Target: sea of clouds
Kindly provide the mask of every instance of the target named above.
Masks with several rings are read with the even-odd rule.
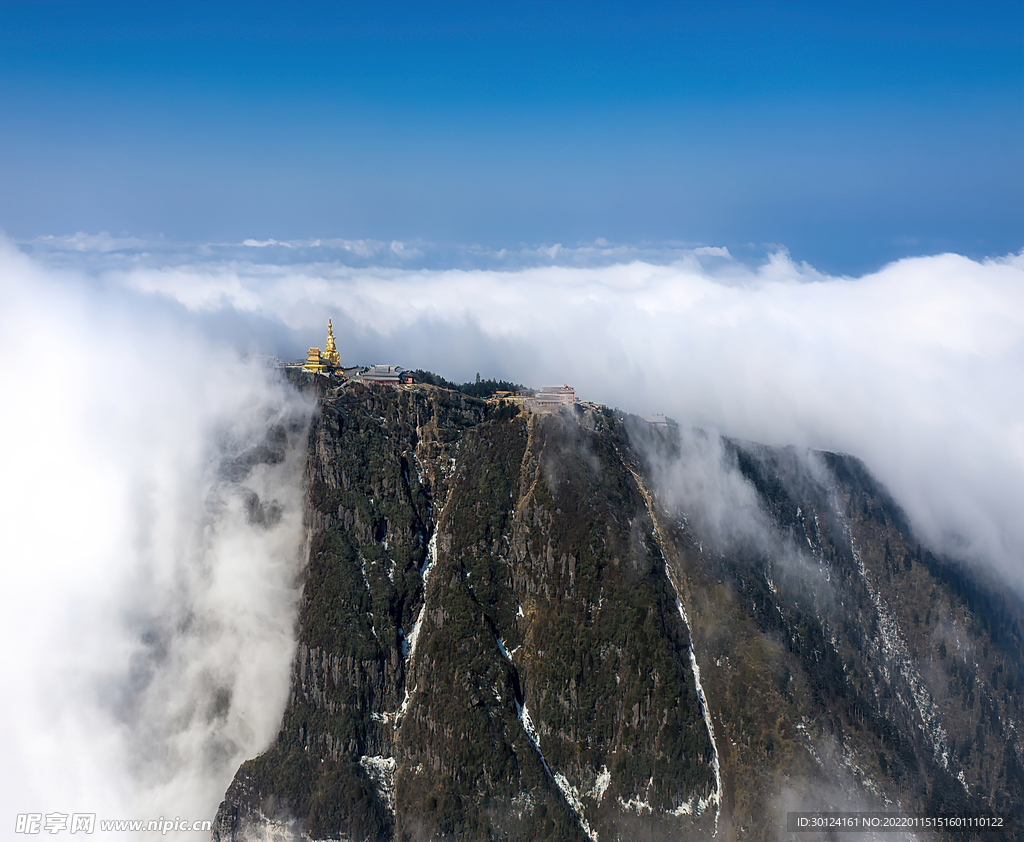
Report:
[[[156,310],[182,327],[238,349],[301,359],[310,345],[323,344],[324,325],[331,316],[345,364],[384,362],[434,371],[459,382],[480,374],[535,386],[569,382],[581,397],[640,413],[665,413],[682,423],[758,441],[843,451],[860,456],[906,508],[919,532],[938,549],[989,560],[1020,585],[1024,578],[1024,339],[1024,253],[977,262],[954,254],[905,259],[859,278],[828,276],[774,248],[740,261],[723,248],[679,244],[634,246],[607,243],[494,250],[367,240],[260,241],[192,246],[79,234],[21,244],[48,271],[68,273],[92,288],[134,296],[134,307]]]
[[[932,546],[978,563],[1024,590],[1024,253],[977,262],[954,254],[905,259],[858,278],[828,276],[774,248],[742,261],[720,247],[594,245],[493,250],[365,241],[183,245],[92,235],[0,243],[0,303],[4,440],[10,452],[1,506],[6,564],[3,739],[15,752],[4,768],[5,807],[72,810],[112,798],[105,810],[212,811],[239,761],[271,740],[285,700],[302,540],[300,447],[289,459],[229,483],[219,469],[281,421],[308,418],[310,406],[243,355],[252,351],[296,360],[323,340],[330,316],[344,364],[383,362],[431,370],[459,382],[479,374],[534,386],[570,383],[580,397],[641,414],[664,413],[683,424],[748,439],[848,452],[860,456],[906,510],[917,531]],[[271,530],[248,522],[243,501],[253,492],[276,499],[284,515]]]

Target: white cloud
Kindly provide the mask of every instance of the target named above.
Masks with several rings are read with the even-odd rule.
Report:
[[[53,809],[132,811],[211,810],[238,762],[271,738],[285,700],[295,594],[288,585],[296,564],[288,549],[302,537],[294,462],[254,471],[244,486],[267,497],[277,488],[286,516],[275,533],[260,533],[244,518],[243,488],[216,478],[227,453],[257,439],[273,413],[306,411],[223,344],[291,343],[297,356],[322,338],[330,315],[345,362],[388,361],[468,380],[477,372],[536,385],[569,382],[582,397],[639,413],[665,412],[682,422],[772,444],[794,444],[856,453],[888,487],[933,544],[992,562],[1019,588],[1024,578],[1024,255],[980,262],[953,255],[904,260],[861,278],[831,278],[778,252],[760,266],[680,248],[671,261],[645,260],[625,248],[610,265],[529,265],[519,269],[354,267],[332,260],[306,264],[244,260],[209,249],[181,249],[133,263],[54,260],[51,269],[0,241],[0,302],[4,439],[9,449],[0,499],[7,577],[3,606],[4,659],[3,742],[10,758],[0,783],[8,813],[22,811],[35,792],[52,796]],[[744,494],[707,471],[709,491],[743,509]],[[233,687],[224,717],[202,706]],[[731,528],[724,509],[703,513],[718,531]]]
[[[1024,547],[1024,400],[1020,387],[1024,370],[1024,256],[977,262],[952,254],[903,260],[860,278],[830,277],[779,252],[755,267],[715,255],[710,264],[696,249],[667,264],[633,260],[601,266],[534,266],[513,270],[356,268],[339,265],[182,265],[173,270],[136,269],[108,275],[111,282],[167,296],[192,309],[234,308],[282,322],[296,335],[296,350],[318,340],[329,314],[340,328],[342,350],[353,363],[383,359],[467,379],[479,371],[531,384],[570,382],[587,398],[639,412],[665,412],[682,421],[757,440],[840,450],[863,457],[906,507],[923,534],[937,544],[989,556],[1018,576]]]
[[[303,539],[301,481],[304,436],[296,434],[283,462],[257,466],[240,479],[224,472],[230,461],[264,439],[269,426],[295,424],[303,431],[310,408],[266,371],[242,363],[230,348],[216,346],[119,290],[100,290],[73,276],[52,276],[0,241],[0,352],[6,362],[0,380],[5,408],[0,425],[7,450],[0,493],[5,579],[0,614],[4,646],[0,652],[0,738],[6,758],[0,773],[0,802],[6,815],[35,810],[96,812],[99,818],[210,818],[239,763],[265,746],[276,732],[287,694],[297,596],[295,585]],[[247,506],[252,495],[280,507],[280,519],[267,528],[254,521]]]
[[[694,249],[694,254],[699,255],[703,255],[723,257],[729,259],[733,259],[727,247],[699,247]]]
[[[99,252],[103,253],[117,251],[136,250],[145,246],[145,241],[135,237],[113,237],[107,232],[103,232],[93,235],[81,232],[71,235],[58,236],[50,235],[45,235],[30,241],[33,245],[47,249],[60,251],[93,252]]]
[[[278,241],[274,239],[260,240],[250,238],[244,240],[242,246],[251,247],[264,248],[270,246],[280,246],[286,248],[295,248],[292,244],[286,241]]]

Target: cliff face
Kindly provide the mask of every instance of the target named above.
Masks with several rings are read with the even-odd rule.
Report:
[[[917,547],[898,509],[854,459],[719,442],[715,465],[749,504],[745,528],[728,530],[700,503],[699,482],[686,469],[698,456],[671,427],[653,426],[599,408],[535,416],[440,390],[353,386],[323,403],[310,435],[307,497],[310,549],[290,699],[276,743],[240,768],[218,813],[214,838],[451,839],[775,839],[788,809],[1008,809],[1024,800],[1021,693],[1022,613],[1019,603]]]

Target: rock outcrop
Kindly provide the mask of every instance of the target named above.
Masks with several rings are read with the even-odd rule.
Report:
[[[275,744],[240,768],[217,815],[214,839],[287,838],[370,840],[776,839],[789,809],[1005,810],[1024,802],[1024,737],[1021,733],[1024,612],[1017,597],[918,546],[898,508],[855,459],[719,441],[716,468],[742,491],[750,511],[716,513],[700,503],[679,431],[595,407],[535,415],[440,389],[352,385],[326,398],[310,433],[307,500],[310,545],[290,700]]]

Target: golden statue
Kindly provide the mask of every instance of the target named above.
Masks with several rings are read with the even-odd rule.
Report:
[[[341,366],[333,332],[332,320],[328,319],[328,332],[325,349],[322,353],[318,347],[310,347],[304,366],[305,371],[322,372],[326,369]]]
[[[328,319],[328,334],[324,351],[322,357],[329,363],[335,366],[339,366],[339,355],[336,348],[331,319]]]

